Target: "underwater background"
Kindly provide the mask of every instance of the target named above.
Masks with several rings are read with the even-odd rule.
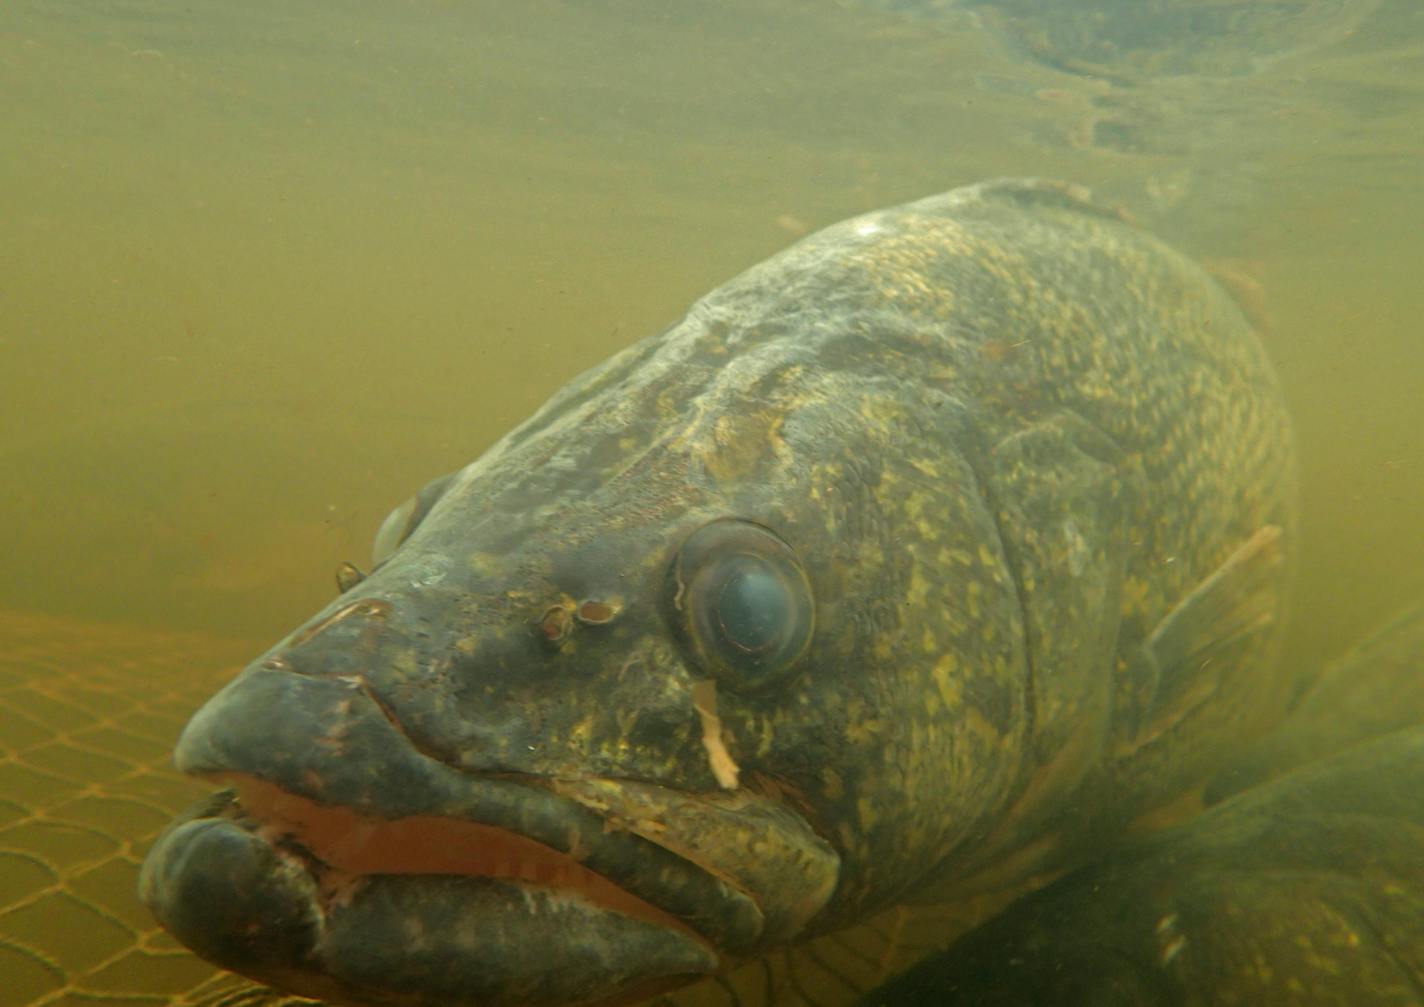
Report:
[[[414,486],[472,459],[576,373],[675,320],[695,297],[813,229],[863,211],[1000,175],[1050,176],[1081,182],[1212,267],[1257,320],[1292,407],[1301,452],[1304,513],[1301,577],[1285,660],[1315,663],[1342,650],[1424,590],[1424,283],[1424,7],[1413,0],[954,2],[874,0],[532,0],[283,2],[10,0],[0,8],[0,936],[0,1006],[208,1001],[238,988],[157,932],[132,893],[144,845],[201,787],[169,772],[166,754],[188,714],[236,669],[329,600],[340,561],[366,566],[375,526]],[[829,951],[823,1003],[837,1003],[835,971],[856,971]],[[729,1003],[715,987],[688,1002]]]

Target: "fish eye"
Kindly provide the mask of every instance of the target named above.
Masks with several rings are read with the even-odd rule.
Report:
[[[416,494],[390,512],[380,526],[373,540],[372,553],[373,568],[384,563],[413,532],[444,493],[453,479],[454,473],[450,473],[430,481]]]
[[[737,519],[720,519],[698,529],[682,544],[672,566],[670,581],[672,616],[678,634],[695,663],[734,690],[753,691],[784,680],[796,668],[808,647],[814,627],[814,599],[805,573],[792,548],[771,530],[753,522]]]

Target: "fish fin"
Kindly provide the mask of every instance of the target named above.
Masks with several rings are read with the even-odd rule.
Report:
[[[1277,330],[1264,284],[1259,276],[1260,264],[1250,260],[1217,258],[1203,260],[1202,264],[1209,274],[1227,293],[1239,308],[1253,328],[1262,333],[1270,333]]]
[[[1371,1007],[1420,1002],[1420,966],[1424,945],[1424,902],[1419,883],[1424,837],[1424,724],[1394,732],[1296,771],[1209,809],[1185,825],[1119,844],[1098,860],[1019,900],[944,951],[933,952],[906,972],[871,991],[857,1007],[994,1004],[1159,1005],[1170,1003],[1349,1003]]]
[[[1284,722],[1217,774],[1207,785],[1204,799],[1212,804],[1355,745],[1424,722],[1424,598],[1420,600],[1317,674]]]
[[[982,199],[995,199],[1009,201],[1021,206],[1044,206],[1057,209],[1064,209],[1108,219],[1135,226],[1137,222],[1126,209],[1102,200],[1086,187],[1079,184],[1050,178],[1027,177],[1023,178],[1008,177],[990,180],[966,187],[964,191]]]
[[[1280,525],[1266,525],[1257,530],[1166,614],[1147,637],[1130,666],[1126,679],[1133,696],[1129,698],[1129,752],[1165,734],[1217,691],[1220,678],[1236,666],[1239,657],[1274,622],[1279,606],[1279,568],[1283,558]]]

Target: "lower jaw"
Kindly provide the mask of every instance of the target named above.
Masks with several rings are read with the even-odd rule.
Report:
[[[597,903],[578,891],[512,878],[430,873],[354,873],[333,869],[286,841],[269,841],[252,822],[222,815],[211,801],[172,826],[157,842],[142,867],[140,894],[166,929],[203,957],[223,967],[297,994],[341,1002],[425,1005],[539,1005],[624,1002],[690,982],[716,971],[723,965],[708,944],[685,929]]]
[[[358,999],[427,1004],[555,1004],[640,998],[652,985],[679,986],[717,970],[719,962],[706,946],[677,932],[617,914],[559,890],[494,879],[413,875],[372,877],[357,885],[344,903],[331,909],[314,953],[326,976]]]

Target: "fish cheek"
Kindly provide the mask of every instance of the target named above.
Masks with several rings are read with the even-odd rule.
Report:
[[[805,674],[782,701],[775,749],[816,808],[819,826],[845,859],[836,911],[849,913],[899,897],[970,834],[982,830],[1007,800],[1023,759],[1027,682],[1022,615],[991,517],[968,462],[943,441],[919,440],[894,452],[867,446],[817,467],[805,497],[822,502],[829,541],[805,552],[818,599],[817,632]]]

